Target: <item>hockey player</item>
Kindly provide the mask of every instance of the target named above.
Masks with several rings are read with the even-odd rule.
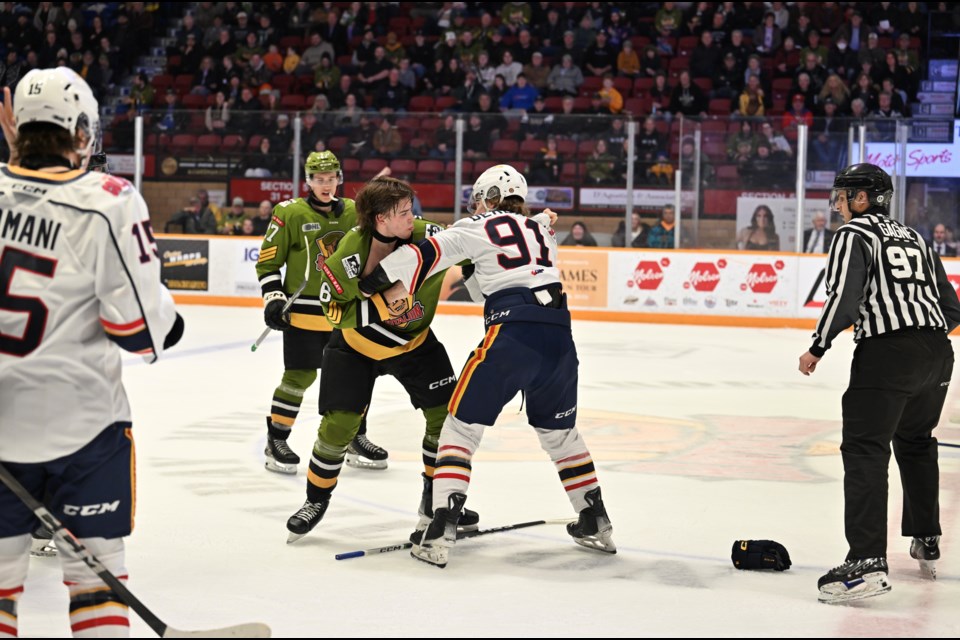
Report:
[[[931,434],[939,422],[954,367],[954,352],[947,334],[960,324],[960,302],[938,255],[918,232],[888,217],[894,187],[890,176],[879,166],[864,162],[846,167],[835,178],[831,204],[843,217],[845,224],[838,229],[829,248],[826,285],[827,297],[809,349],[800,357],[799,370],[804,375],[812,374],[840,332],[853,325],[855,348],[848,387],[842,398],[842,441],[840,447],[844,470],[845,533],[849,548],[845,561],[822,576],[818,583],[820,602],[835,603],[879,595],[891,591],[887,560],[887,482],[891,445],[898,464],[903,492],[901,534],[912,539],[909,553],[932,578],[940,552],[938,440]]]
[[[154,362],[180,339],[184,325],[167,290],[160,284],[160,263],[145,201],[126,180],[86,170],[99,128],[98,104],[85,80],[67,67],[30,71],[18,82],[12,113],[8,91],[0,120],[5,131],[15,131],[11,165],[0,165],[0,313],[0,459],[13,476],[71,530],[111,573],[126,580],[123,539],[132,529],[134,486],[131,412],[121,380],[121,348]],[[70,595],[69,613],[74,636],[124,637],[130,634],[127,607],[74,552],[63,549],[59,559]],[[17,636],[17,602],[27,576],[31,531],[37,526],[34,514],[4,484],[0,489],[0,637]]]
[[[386,290],[386,304],[407,293],[415,295],[443,270],[468,258],[476,271],[467,270],[468,284],[484,295],[486,335],[465,366],[449,404],[449,412],[441,432],[433,498],[434,518],[411,552],[414,557],[440,567],[446,566],[464,505],[471,474],[471,460],[487,427],[493,426],[504,405],[520,392],[525,394],[527,416],[545,450],[553,460],[563,486],[580,519],[566,528],[577,544],[608,553],[616,553],[610,521],[606,513],[592,459],[576,427],[578,361],[557,263],[557,244],[551,225],[557,215],[548,210],[531,218],[526,206],[527,186],[525,178],[510,165],[497,165],[484,172],[473,186],[472,201],[476,213],[431,238],[403,247],[382,261],[359,285],[374,300]]]
[[[288,447],[287,440],[299,412],[305,391],[313,384],[321,367],[324,348],[330,339],[333,328],[326,319],[321,306],[319,273],[324,262],[334,251],[342,237],[358,222],[353,199],[336,197],[337,190],[343,181],[341,165],[332,151],[312,152],[305,161],[305,177],[311,193],[306,197],[287,200],[276,205],[262,244],[258,262],[256,267],[265,305],[264,313],[267,326],[283,332],[284,374],[273,395],[271,415],[267,417],[266,469],[281,473],[296,474],[300,458]],[[359,468],[386,469],[388,452],[367,440],[365,419],[357,434],[348,445],[347,464]],[[307,284],[287,313],[281,313],[285,303],[303,282],[305,270],[309,270]],[[285,279],[280,273],[286,265]]]
[[[383,176],[370,181],[357,195],[358,227],[347,234],[324,264],[318,277],[320,301],[330,321],[343,331],[334,332],[322,358],[324,370],[337,370],[338,376],[322,376],[320,386],[320,406],[323,417],[309,467],[306,502],[287,522],[290,543],[312,530],[322,520],[339,477],[347,445],[351,442],[370,401],[373,384],[378,375],[392,374],[405,387],[415,408],[422,409],[426,424],[422,447],[424,485],[420,509],[423,529],[432,518],[432,486],[438,438],[456,379],[446,351],[430,328],[442,285],[443,271],[436,271],[414,296],[406,297],[388,308],[380,295],[367,299],[358,290],[359,279],[399,246],[419,241],[441,230],[439,226],[412,216],[413,191],[406,182]],[[474,512],[466,512],[460,522],[461,529],[475,528],[479,518]]]

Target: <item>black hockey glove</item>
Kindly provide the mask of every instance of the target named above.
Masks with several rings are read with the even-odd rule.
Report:
[[[265,304],[264,313],[265,324],[271,329],[279,331],[284,331],[290,327],[289,320],[289,311],[285,312],[282,310],[287,301],[287,296],[281,291],[274,291],[267,293],[264,297]]]
[[[476,268],[474,263],[469,263],[461,267],[462,277],[465,282],[471,278],[474,275]]]
[[[778,571],[788,570],[792,564],[788,552],[783,545],[771,540],[738,540],[733,543],[732,552],[732,559],[734,566],[741,570],[748,569],[774,569]]]

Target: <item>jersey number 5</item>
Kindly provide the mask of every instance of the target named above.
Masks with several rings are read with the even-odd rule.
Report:
[[[26,356],[39,346],[45,331],[48,315],[47,306],[38,298],[13,295],[9,292],[13,278],[18,269],[37,274],[52,279],[58,261],[32,254],[7,246],[0,257],[0,309],[20,314],[27,313],[27,319],[21,337],[0,333],[0,352],[20,357]]]
[[[511,217],[503,216],[490,219],[484,226],[486,232],[492,243],[500,247],[515,247],[520,256],[512,257],[502,253],[497,256],[498,262],[503,269],[513,269],[522,267],[531,263],[531,255],[527,240],[517,221]],[[530,218],[525,221],[526,227],[532,230],[536,241],[539,246],[540,253],[536,260],[536,264],[543,267],[551,267],[552,263],[549,259],[549,251],[542,233],[540,224]],[[507,234],[500,230],[505,226]]]

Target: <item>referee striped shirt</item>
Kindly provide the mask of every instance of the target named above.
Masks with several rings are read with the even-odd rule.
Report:
[[[948,281],[939,257],[917,232],[887,217],[885,209],[874,207],[839,228],[830,246],[825,280],[827,297],[813,337],[814,342],[809,353],[821,358],[840,332],[853,325],[855,330],[855,341],[909,328],[928,328],[950,331],[960,324],[960,303],[953,285]]]

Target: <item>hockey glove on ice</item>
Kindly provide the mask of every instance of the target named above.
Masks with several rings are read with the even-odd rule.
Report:
[[[784,546],[774,541],[768,540],[738,540],[733,543],[732,552],[733,565],[739,569],[774,569],[778,571],[783,571],[790,568],[791,562],[788,552]]]
[[[264,317],[266,325],[274,330],[283,331],[290,327],[289,320],[289,311],[285,312],[282,310],[287,301],[287,296],[281,291],[272,291],[264,295],[265,308],[264,309]]]

